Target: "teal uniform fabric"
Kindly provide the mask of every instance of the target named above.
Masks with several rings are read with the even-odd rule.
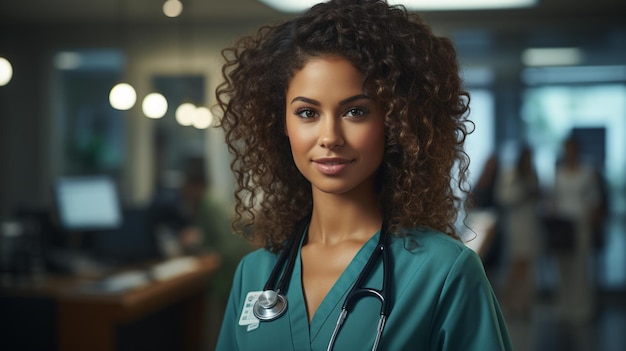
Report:
[[[391,237],[390,248],[393,276],[391,280],[392,309],[380,342],[379,350],[464,350],[471,351],[512,350],[506,324],[479,257],[462,243],[441,233],[425,230],[416,230],[405,237]],[[287,294],[288,306],[286,313],[276,320],[249,324],[249,320],[241,321],[242,313],[247,306],[249,312],[253,301],[246,301],[247,293],[262,290],[279,256],[262,249],[245,256],[238,266],[227,306],[217,347],[217,351],[252,350],[326,350],[342,306],[350,288],[378,243],[379,232],[362,247],[324,299],[309,324],[302,287],[301,260],[298,256]],[[380,314],[380,300],[368,296],[358,300],[349,314],[337,338],[334,350],[371,350]],[[378,262],[365,286],[380,289],[383,276],[382,262]]]

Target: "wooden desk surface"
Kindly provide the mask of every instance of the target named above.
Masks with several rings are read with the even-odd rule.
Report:
[[[57,297],[62,305],[98,305],[102,307],[104,312],[120,321],[130,320],[162,306],[178,300],[205,287],[209,278],[218,268],[220,264],[220,259],[218,255],[207,255],[196,258],[197,268],[189,272],[181,274],[163,281],[154,281],[145,286],[122,292],[91,291],[86,292],[75,289],[77,285],[67,286],[61,290],[56,290]]]
[[[77,350],[110,351],[117,349],[116,332],[117,326],[137,320],[169,306],[180,303],[184,306],[183,321],[187,327],[185,341],[179,350],[194,350],[198,348],[202,335],[203,308],[207,284],[215,271],[219,268],[221,261],[218,255],[212,254],[198,257],[193,261],[197,262],[192,270],[161,281],[155,280],[144,286],[120,292],[112,292],[80,289],[81,284],[89,283],[90,279],[62,276],[48,276],[37,284],[3,289],[5,294],[17,296],[51,297],[57,302],[57,325],[58,349],[65,351]]]

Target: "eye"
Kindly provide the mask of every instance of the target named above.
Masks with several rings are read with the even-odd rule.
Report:
[[[370,112],[367,109],[358,107],[355,107],[348,109],[344,116],[355,118],[362,117],[368,114]]]
[[[318,113],[313,110],[309,108],[300,108],[302,109],[298,109],[295,113],[297,116],[303,119],[309,119],[317,117]]]

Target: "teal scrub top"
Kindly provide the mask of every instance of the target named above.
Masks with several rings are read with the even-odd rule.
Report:
[[[478,256],[462,243],[442,233],[426,230],[415,230],[405,237],[392,237],[389,247],[392,265],[391,292],[392,308],[379,345],[379,350],[466,350],[471,351],[512,350],[507,328],[497,301]],[[325,297],[309,324],[302,287],[301,261],[299,253],[287,293],[288,307],[284,315],[273,321],[259,322],[252,316],[251,307],[256,300],[255,293],[262,290],[279,256],[263,249],[250,253],[240,262],[235,275],[216,349],[220,351],[249,350],[326,350],[348,291],[359,275],[377,244],[380,233],[376,233],[360,250]],[[335,343],[334,350],[370,350],[374,342],[380,311],[380,300],[369,295],[358,300],[348,315]],[[382,262],[378,262],[364,287],[380,289],[383,277]]]

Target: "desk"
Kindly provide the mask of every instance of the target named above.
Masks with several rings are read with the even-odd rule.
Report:
[[[111,351],[120,349],[119,333],[124,326],[174,305],[178,306],[181,311],[175,314],[181,318],[176,324],[181,326],[182,337],[176,350],[201,350],[207,281],[220,265],[220,258],[214,254],[197,258],[198,265],[194,270],[163,281],[155,281],[146,286],[119,293],[92,292],[84,293],[75,288],[82,282],[76,278],[62,277],[49,277],[36,288],[23,288],[8,292],[16,296],[48,296],[54,298],[56,305],[56,331],[58,350],[63,351],[83,350],[98,351]],[[160,335],[150,335],[157,339]]]

